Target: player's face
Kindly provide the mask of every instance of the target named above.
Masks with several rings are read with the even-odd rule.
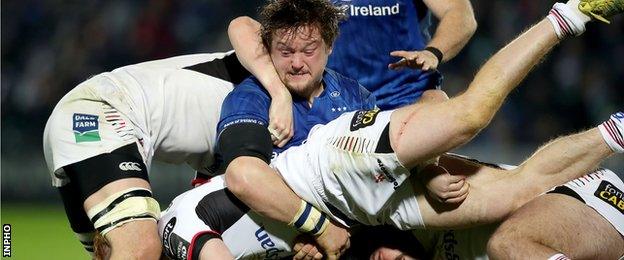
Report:
[[[312,26],[304,26],[294,30],[278,30],[275,34],[272,41],[270,53],[274,65],[282,82],[295,94],[305,98],[310,98],[320,93],[322,76],[331,50],[323,40],[317,28]]]

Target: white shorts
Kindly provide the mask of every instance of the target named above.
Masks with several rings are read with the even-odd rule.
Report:
[[[112,107],[99,96],[98,86],[108,85],[113,86],[113,82],[102,76],[95,76],[79,85],[64,96],[54,109],[45,127],[43,141],[44,153],[48,168],[51,174],[53,186],[60,187],[70,182],[63,171],[62,167],[105,153],[108,153],[123,146],[133,143],[140,144],[140,140],[135,133],[135,127],[127,115]],[[149,165],[145,160],[143,155],[144,162]]]
[[[606,169],[601,169],[566,183],[564,186],[570,189],[580,197],[586,205],[592,208],[610,223],[624,237],[624,183],[613,171]],[[556,187],[548,193],[560,193]]]
[[[220,237],[236,259],[244,258],[249,259],[279,259],[292,255],[291,248],[295,238],[299,233],[293,228],[282,223],[264,218],[250,211],[243,213],[235,205],[242,202],[231,200],[232,197],[222,196],[225,188],[224,180],[220,175],[212,178],[209,182],[177,196],[167,209],[162,212],[158,225],[158,231],[163,243],[165,253],[174,259],[190,259],[190,250],[199,245],[195,244],[198,237],[206,233],[213,233]],[[207,200],[209,196],[218,195],[212,200]]]
[[[345,217],[367,225],[375,225],[391,223],[400,228],[422,227],[423,223],[416,198],[409,182],[405,182],[410,175],[410,171],[402,166],[393,151],[380,152],[379,148],[383,146],[389,147],[389,137],[384,133],[389,124],[392,111],[371,110],[346,113],[326,125],[317,125],[311,131],[305,144],[291,148],[278,156],[272,165],[282,176],[287,184],[303,199],[311,203],[337,220],[345,223]],[[410,198],[408,203],[405,198]]]

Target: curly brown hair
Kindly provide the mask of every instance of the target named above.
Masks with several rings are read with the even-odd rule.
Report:
[[[338,23],[346,18],[344,11],[340,7],[333,5],[329,0],[271,0],[260,10],[260,22],[262,26],[260,33],[261,37],[266,48],[270,50],[272,39],[276,31],[284,29],[288,31],[296,31],[305,26],[309,26],[316,27],[324,41],[328,46],[332,46],[334,41],[338,35]]]

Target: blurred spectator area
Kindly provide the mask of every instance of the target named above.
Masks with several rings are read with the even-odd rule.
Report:
[[[124,1],[120,0],[98,1],[9,0],[1,2],[1,146],[2,200],[47,200],[53,192],[43,158],[41,143],[43,129],[47,118],[58,100],[73,87],[92,75],[124,65],[171,56],[201,52],[227,51],[231,48],[227,39],[226,30],[229,20],[240,15],[255,16],[258,7],[263,1],[236,0],[222,1],[210,0],[198,1],[182,0]],[[541,144],[557,136],[594,126],[605,119],[611,112],[623,109],[624,99],[624,20],[619,16],[611,25],[590,24],[586,35],[577,39],[571,39],[553,52],[510,97],[490,126],[475,141],[458,151],[483,159],[515,164],[525,158]],[[473,4],[479,26],[476,34],[459,56],[440,68],[445,76],[443,88],[452,95],[462,91],[485,60],[517,34],[545,15],[553,2],[524,0],[474,0]],[[161,194],[161,202],[166,202],[175,193],[188,187],[192,171],[187,167],[174,167],[157,164],[151,178],[157,195]],[[621,158],[614,158],[606,164],[622,175],[624,165]]]

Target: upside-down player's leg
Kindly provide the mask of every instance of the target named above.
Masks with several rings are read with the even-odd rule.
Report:
[[[581,13],[573,3],[564,4],[558,3],[553,7],[551,16],[555,16],[555,21],[563,21],[558,23],[549,18],[544,19],[519,36],[489,59],[479,71],[465,93],[440,103],[417,104],[399,109],[393,113],[390,128],[390,132],[392,147],[402,164],[408,168],[412,168],[425,161],[465,143],[471,139],[483,128],[488,124],[502,104],[506,97],[524,78],[529,72],[559,41],[567,36],[581,34],[585,29],[585,23],[590,20],[589,16]]]
[[[557,139],[539,149],[534,155],[517,168],[506,172],[502,170],[486,167],[482,167],[468,176],[467,181],[470,185],[470,190],[466,199],[459,205],[448,205],[436,202],[426,197],[423,185],[414,181],[419,206],[425,226],[429,228],[445,228],[464,227],[501,221],[519,207],[550,188],[581,176],[597,167],[598,163],[613,153],[596,127],[587,131]]]
[[[614,173],[608,170],[602,169],[558,187],[547,194],[542,195],[523,206],[504,222],[493,235],[488,244],[488,255],[493,258],[500,259],[551,259],[556,256],[560,259],[618,259],[624,255],[624,196],[622,192],[624,184]]]
[[[111,258],[116,259],[158,259],[160,255],[160,244],[157,233],[156,222],[160,212],[158,204],[152,195],[148,179],[147,168],[139,139],[135,134],[134,126],[129,118],[106,102],[93,96],[93,87],[103,83],[96,77],[78,86],[62,99],[52,113],[44,131],[44,152],[54,186],[59,188],[72,227],[87,250],[92,248],[94,229],[106,238],[111,247]]]

